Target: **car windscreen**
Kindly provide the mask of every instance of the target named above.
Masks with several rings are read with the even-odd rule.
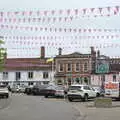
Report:
[[[70,85],[69,90],[80,90],[81,88],[81,86],[71,86]]]

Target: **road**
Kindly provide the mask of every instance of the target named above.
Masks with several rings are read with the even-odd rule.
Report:
[[[0,100],[0,107],[1,105],[0,114],[0,120],[78,120],[79,116],[80,118],[80,113],[74,108],[72,104],[62,99],[55,99],[51,98],[45,99],[44,97],[38,96],[29,96],[25,95],[13,94],[7,101],[6,99]]]

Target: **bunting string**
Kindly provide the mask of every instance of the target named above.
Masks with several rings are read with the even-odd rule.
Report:
[[[7,42],[6,40],[12,40],[12,39],[17,41],[20,40],[77,40],[78,39],[79,40],[84,39],[82,40],[89,39],[102,39],[100,40],[105,39],[120,39],[120,34],[116,34],[112,35],[98,35],[94,36],[96,35],[86,36],[88,35],[84,36],[4,36],[4,40]]]
[[[24,16],[22,17],[27,16],[25,17],[37,16],[37,17],[41,16],[45,17],[52,16],[52,17],[60,15],[59,16],[65,15],[63,16],[83,16],[81,17],[90,16],[88,17],[93,16],[93,17],[102,16],[111,16],[112,14],[114,15],[118,15],[120,12],[120,6],[108,6],[106,7],[90,8],[86,8],[72,9],[68,9],[52,10],[39,10],[33,11],[35,10],[25,11],[7,11],[9,12],[4,11],[0,11],[0,17],[15,17]]]
[[[26,26],[12,25],[7,25],[1,24],[0,26],[0,30],[1,28],[2,30],[5,29],[9,30],[7,29],[14,30],[21,30],[30,31],[34,31],[49,32],[65,32],[72,33],[70,32],[77,33],[81,33],[84,32],[82,33],[88,32],[86,33],[99,32],[120,32],[120,29],[116,29],[115,27],[115,29],[113,28],[109,29],[111,28],[100,29],[102,28],[96,29],[98,28],[58,28],[54,27],[56,28],[52,27],[48,27],[34,26]]]

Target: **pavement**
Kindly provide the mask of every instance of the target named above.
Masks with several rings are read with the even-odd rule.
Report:
[[[77,110],[79,111],[81,116],[78,120],[120,120],[120,101],[113,101],[112,104],[112,108],[97,108],[93,106],[93,102],[85,102],[87,103],[83,102],[85,103],[81,102],[74,102],[72,103]]]

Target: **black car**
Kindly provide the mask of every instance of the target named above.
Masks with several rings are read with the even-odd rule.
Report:
[[[44,96],[44,90],[49,86],[47,85],[37,85],[33,87],[32,90],[32,94],[35,95],[39,95]]]
[[[50,85],[45,89],[41,91],[44,93],[44,97],[47,98],[50,96],[51,97],[55,97],[56,95],[56,91],[58,87],[59,86],[54,85]]]
[[[33,86],[29,86],[25,88],[25,92],[24,93],[28,95],[31,95],[32,93]]]

